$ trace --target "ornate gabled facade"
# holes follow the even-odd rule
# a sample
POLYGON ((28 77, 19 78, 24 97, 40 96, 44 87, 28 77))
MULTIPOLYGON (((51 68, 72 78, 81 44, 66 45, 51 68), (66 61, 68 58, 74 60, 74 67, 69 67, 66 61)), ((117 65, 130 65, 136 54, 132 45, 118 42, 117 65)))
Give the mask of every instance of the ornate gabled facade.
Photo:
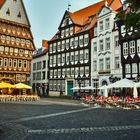
MULTIPOLYGON (((123 21, 121 20, 117 20, 117 25, 119 29, 119 40, 121 48, 121 56, 122 72, 122 77, 125 78, 131 79, 135 81, 136 81, 140 80, 140 35, 136 35, 135 33, 135 29, 134 31, 132 27, 130 30, 126 30, 126 28, 123 21)), ((127 5, 124 5, 123 9, 125 13, 127 13, 131 11, 131 7, 128 3, 127 5)), ((138 13, 140 10, 139 8, 138 13)))
POLYGON ((96 17, 96 23, 94 27, 94 36, 91 42, 91 51, 93 55, 91 55, 91 60, 92 58, 91 65, 91 81, 94 87, 98 87, 97 88, 101 86, 110 84, 115 81, 121 78, 122 76, 121 62, 119 61, 121 60, 120 55, 120 49, 118 39, 119 41, 118 33, 118 29, 117 27, 114 19, 118 11, 122 6, 122 4, 120 0, 113 0, 110 4, 106 2, 105 3, 103 7, 101 8, 96 17))
POLYGON ((30 24, 27 15, 23 2, 23 0, 0 0, 0 81, 1 81, 5 80, 13 83, 22 82, 27 82, 30 74, 30 68, 32 57, 32 52, 33 52, 35 48, 32 35, 30 28, 30 24))
MULTIPOLYGON (((90 85, 91 83, 90 76, 91 78, 91 40, 93 37, 93 26, 95 25, 96 21, 96 15, 104 4, 105 2, 106 1, 102 1, 97 3, 83 9, 77 11, 73 13, 66 11, 63 17, 59 27, 59 30, 56 34, 49 42, 49 94, 53 93, 53 95, 62 93, 66 95, 71 95, 73 91, 71 89, 72 87, 77 86, 83 86, 90 85)), ((108 4, 112 2, 112 0, 107 0, 108 4)))

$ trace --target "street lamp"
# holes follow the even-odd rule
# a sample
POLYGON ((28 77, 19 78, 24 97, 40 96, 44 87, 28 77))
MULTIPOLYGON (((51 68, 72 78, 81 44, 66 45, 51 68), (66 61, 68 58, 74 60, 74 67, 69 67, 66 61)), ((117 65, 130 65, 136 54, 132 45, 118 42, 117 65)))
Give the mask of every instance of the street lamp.
POLYGON ((80 74, 78 74, 77 80, 78 86, 79 84, 79 88, 80 90, 82 80, 80 74))

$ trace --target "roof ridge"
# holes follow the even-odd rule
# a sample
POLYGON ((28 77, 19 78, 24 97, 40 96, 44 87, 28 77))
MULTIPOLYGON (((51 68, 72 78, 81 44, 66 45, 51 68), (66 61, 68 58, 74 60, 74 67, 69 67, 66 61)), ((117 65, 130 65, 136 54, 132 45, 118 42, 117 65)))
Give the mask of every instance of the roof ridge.
POLYGON ((99 4, 101 4, 106 1, 110 3, 114 0, 102 0, 100 1, 95 3, 83 8, 78 10, 72 13, 74 13, 75 14, 87 9, 88 9, 93 6, 95 6, 99 4))

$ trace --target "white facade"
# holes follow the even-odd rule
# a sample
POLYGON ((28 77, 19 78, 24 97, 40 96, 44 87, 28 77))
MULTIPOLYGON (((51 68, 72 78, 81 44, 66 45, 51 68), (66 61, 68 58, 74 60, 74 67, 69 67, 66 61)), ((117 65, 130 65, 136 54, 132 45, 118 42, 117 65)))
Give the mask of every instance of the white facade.
POLYGON ((37 93, 41 96, 45 96, 49 93, 47 93, 48 83, 48 53, 46 49, 42 48, 34 52, 33 59, 31 63, 31 84, 33 88, 33 91, 37 93))
POLYGON ((105 85, 103 84, 107 84, 107 85, 111 83, 111 81, 109 77, 114 78, 121 78, 122 75, 120 55, 120 48, 118 42, 118 31, 116 27, 115 25, 114 27, 114 20, 116 13, 116 12, 111 10, 108 6, 104 6, 100 11, 97 16, 97 24, 94 28, 94 37, 91 42, 91 52, 92 50, 91 57, 91 84, 92 82, 93 86, 98 87, 105 85))

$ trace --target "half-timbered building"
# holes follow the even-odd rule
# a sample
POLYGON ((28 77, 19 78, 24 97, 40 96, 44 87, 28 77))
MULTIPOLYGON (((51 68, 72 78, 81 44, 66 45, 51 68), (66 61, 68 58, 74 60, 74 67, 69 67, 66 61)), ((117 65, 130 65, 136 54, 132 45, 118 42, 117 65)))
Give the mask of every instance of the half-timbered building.
MULTIPOLYGON (((71 95, 73 91, 71 89, 72 87, 77 86, 82 86, 91 85, 91 79, 90 81, 91 73, 91 40, 93 37, 93 27, 96 22, 96 15, 104 4, 106 4, 104 0, 87 7, 72 13, 73 12, 66 11, 64 15, 60 24, 58 32, 55 35, 49 42, 49 94, 60 94, 64 93, 66 95, 71 95)), ((109 3, 113 2, 111 1, 113 0, 105 0, 109 3)))
POLYGON ((114 82, 122 77, 122 73, 120 57, 120 49, 118 39, 119 41, 118 32, 118 27, 117 27, 114 19, 116 15, 122 6, 122 4, 121 0, 115 0, 111 3, 105 2, 104 6, 101 8, 96 17, 96 23, 94 26, 94 36, 91 42, 91 59, 92 57, 91 66, 91 81, 94 87, 99 87, 104 85, 108 85, 114 82))
POLYGON ((23 0, 0 0, 0 81, 4 81, 5 80, 13 83, 22 82, 27 82, 29 74, 30 74, 30 66, 32 58, 32 53, 35 48, 34 46, 32 34, 30 29, 30 25, 25 8, 23 2, 23 0))
MULTIPOLYGON (((136 81, 140 80, 140 35, 137 34, 136 36, 135 32, 136 30, 132 27, 131 29, 127 30, 123 21, 124 20, 117 20, 117 25, 119 28, 119 41, 121 48, 121 56, 122 72, 122 77, 125 78, 131 79, 135 81, 136 81)), ((131 11, 131 6, 129 4, 125 4, 123 8, 123 9, 126 13, 131 11)))

